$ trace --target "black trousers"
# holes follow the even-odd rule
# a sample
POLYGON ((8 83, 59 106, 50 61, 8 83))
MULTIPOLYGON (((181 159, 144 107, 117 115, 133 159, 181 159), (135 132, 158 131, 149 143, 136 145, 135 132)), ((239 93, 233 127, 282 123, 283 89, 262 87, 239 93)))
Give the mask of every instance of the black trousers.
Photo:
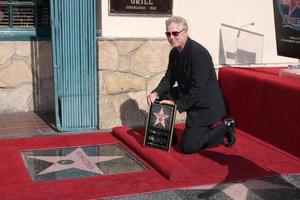
POLYGON ((198 127, 186 127, 183 134, 184 134, 182 139, 180 143, 180 147, 181 149, 184 153, 189 154, 195 153, 203 149, 220 145, 224 145, 224 140, 225 134, 227 130, 227 126, 225 124, 221 123, 215 127, 208 126, 198 127))
MULTIPOLYGON (((221 123, 216 126, 210 125, 209 126, 191 127, 187 124, 183 134, 183 137, 179 145, 181 149, 184 153, 189 154, 195 153, 201 150, 202 149, 216 146, 225 144, 224 143, 224 138, 227 130, 227 126, 223 123, 221 123)), ((178 90, 178 87, 173 87, 170 92, 165 94, 162 98, 161 100, 166 99, 176 100, 176 99, 180 98, 178 90)), ((188 111, 186 115, 189 115, 188 111)))

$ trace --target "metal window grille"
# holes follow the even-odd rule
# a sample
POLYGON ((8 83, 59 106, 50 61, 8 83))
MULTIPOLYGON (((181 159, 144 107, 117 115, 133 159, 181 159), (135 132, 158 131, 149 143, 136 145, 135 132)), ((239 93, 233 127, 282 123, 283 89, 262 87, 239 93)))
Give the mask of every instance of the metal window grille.
POLYGON ((50 27, 50 9, 49 0, 0 0, 0 28, 10 28, 15 29, 22 28, 24 29, 29 28, 46 27, 50 27))

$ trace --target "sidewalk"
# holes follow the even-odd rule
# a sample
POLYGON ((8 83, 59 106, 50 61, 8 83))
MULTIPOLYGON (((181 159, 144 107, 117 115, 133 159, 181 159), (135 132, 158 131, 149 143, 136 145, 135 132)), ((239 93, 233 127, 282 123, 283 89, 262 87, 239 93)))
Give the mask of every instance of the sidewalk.
POLYGON ((0 114, 0 139, 9 138, 30 137, 47 135, 52 134, 58 134, 55 129, 55 123, 54 114, 50 112, 37 113, 33 112, 20 112, 18 113, 4 113, 0 114))

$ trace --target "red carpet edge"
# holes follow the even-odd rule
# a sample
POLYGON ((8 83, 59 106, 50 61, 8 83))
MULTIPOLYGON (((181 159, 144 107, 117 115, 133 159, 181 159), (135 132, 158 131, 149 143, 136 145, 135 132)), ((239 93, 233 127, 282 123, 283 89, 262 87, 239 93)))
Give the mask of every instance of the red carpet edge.
POLYGON ((166 152, 159 150, 151 148, 143 147, 142 144, 143 139, 139 133, 137 133, 132 129, 126 126, 118 127, 113 128, 112 133, 115 136, 128 146, 137 154, 145 159, 151 165, 161 174, 165 177, 170 180, 185 177, 189 174, 191 174, 191 172, 179 162, 166 152))

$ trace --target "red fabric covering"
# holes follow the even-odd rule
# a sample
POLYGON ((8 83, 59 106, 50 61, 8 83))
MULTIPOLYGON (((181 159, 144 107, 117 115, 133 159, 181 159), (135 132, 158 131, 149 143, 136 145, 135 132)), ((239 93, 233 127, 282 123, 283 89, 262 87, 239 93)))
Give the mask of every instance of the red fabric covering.
POLYGON ((159 172, 164 176, 169 179, 179 178, 188 176, 191 172, 186 168, 184 166, 181 162, 179 162, 167 153, 163 151, 152 148, 143 148, 143 139, 144 139, 143 135, 130 128, 124 126, 122 127, 118 127, 114 128, 112 133, 123 142, 129 146, 136 153, 143 158, 159 172), (163 160, 165 162, 160 162, 163 160))
MULTIPOLYGON (((112 175, 107 175, 94 177, 44 182, 33 182, 26 169, 21 157, 21 151, 35 150, 51 148, 98 145, 99 144, 114 144, 122 142, 109 133, 62 136, 0 140, 0 158, 1 160, 0 171, 1 180, 0 185, 0 194, 1 199, 28 199, 32 200, 39 199, 94 199, 115 196, 149 192, 188 187, 209 184, 217 184, 226 181, 232 181, 281 174, 300 173, 300 163, 299 159, 291 155, 265 143, 241 131, 237 130, 237 143, 231 150, 222 146, 210 149, 191 155, 185 155, 179 150, 177 146, 172 147, 171 152, 169 153, 141 146, 143 132, 129 131, 128 127, 120 127, 116 129, 119 133, 118 137, 122 138, 125 144, 136 152, 141 151, 142 160, 148 162, 150 169, 142 172, 112 175), (163 176, 152 168, 151 165, 158 169, 161 167, 166 172, 163 176), (172 178, 169 180, 164 176, 169 174, 172 178)), ((178 125, 175 132, 180 139, 183 129, 183 125, 178 125)))
MULTIPOLYGON (((142 141, 144 133, 144 130, 133 131, 124 126, 122 127, 118 127, 118 136, 123 137, 124 142, 128 144, 130 139, 130 146, 137 151, 143 153, 147 158, 148 163, 156 168, 159 166, 168 165, 168 173, 171 177, 175 174, 176 176, 169 181, 175 186, 180 187, 186 187, 204 184, 214 184, 226 181, 234 181, 244 179, 275 175, 281 174, 298 173, 300 169, 300 160, 297 158, 275 147, 245 133, 237 129, 237 142, 231 150, 222 146, 205 150, 198 153, 189 155, 183 154, 177 145, 173 146, 169 154, 164 151, 157 150, 142 146, 142 141), (187 175, 187 168, 190 173, 187 175), (169 161, 173 161, 168 164, 166 163, 169 161)), ((175 126, 175 132, 178 138, 182 138, 184 126, 181 124, 175 126)))
POLYGON ((235 67, 238 69, 245 70, 249 71, 260 72, 273 75, 278 76, 281 69, 285 69, 288 67, 284 66, 286 67, 235 67))
POLYGON ((256 68, 248 69, 228 67, 224 67, 219 70, 219 79, 221 87, 223 90, 225 98, 229 106, 230 111, 236 122, 238 128, 246 132, 267 142, 293 154, 300 157, 300 147, 299 143, 300 137, 299 131, 300 125, 300 80, 299 80, 276 76, 280 69, 276 68, 256 68))

